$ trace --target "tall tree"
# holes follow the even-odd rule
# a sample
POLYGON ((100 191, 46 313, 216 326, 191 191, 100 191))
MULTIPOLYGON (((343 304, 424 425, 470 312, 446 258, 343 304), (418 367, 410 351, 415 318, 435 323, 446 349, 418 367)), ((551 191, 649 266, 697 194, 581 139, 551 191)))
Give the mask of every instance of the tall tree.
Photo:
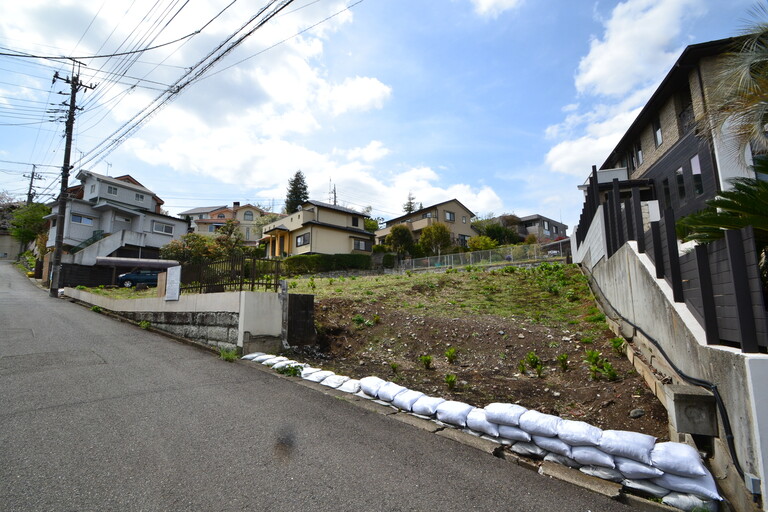
POLYGON ((415 201, 415 197, 413 195, 411 191, 409 191, 408 194, 406 203, 403 204, 403 211, 407 214, 413 213, 417 209, 415 201))
POLYGON ((233 219, 228 219, 225 224, 217 229, 215 242, 225 256, 232 256, 242 254, 245 247, 244 242, 244 238, 238 224, 233 219))
POLYGON ((758 4, 750 13, 756 19, 746 27, 742 36, 737 39, 732 50, 721 57, 717 85, 708 101, 709 118, 701 121, 712 123, 712 128, 718 131, 727 125, 726 134, 732 137, 742 156, 745 150, 750 144, 755 153, 768 153, 768 134, 765 129, 768 122, 768 7, 764 4, 758 4))
POLYGON ((385 241, 386 245, 390 246, 391 250, 397 253, 400 258, 411 251, 414 244, 413 236, 410 229, 405 224, 397 224, 391 228, 390 233, 386 236, 385 241))
POLYGON ((51 210, 48 206, 40 203, 33 203, 21 207, 15 210, 12 214, 10 232, 11 236, 25 246, 34 240, 40 233, 44 232, 47 224, 43 217, 49 214, 51 210))
POLYGON ((285 203, 285 214, 291 214, 298 211, 298 207, 309 199, 308 189, 304 175, 300 169, 289 181, 285 203))
POLYGON ((418 243, 428 255, 440 255, 442 252, 451 247, 451 232, 447 225, 441 222, 437 222, 426 227, 422 230, 418 243))

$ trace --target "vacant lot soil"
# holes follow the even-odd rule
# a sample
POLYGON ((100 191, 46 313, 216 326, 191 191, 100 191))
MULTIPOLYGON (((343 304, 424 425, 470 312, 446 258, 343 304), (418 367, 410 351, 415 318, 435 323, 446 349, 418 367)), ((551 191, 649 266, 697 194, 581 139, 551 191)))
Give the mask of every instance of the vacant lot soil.
POLYGON ((648 433, 662 440, 668 437, 666 412, 622 353, 632 346, 620 345, 595 306, 585 279, 576 267, 554 264, 532 269, 500 269, 489 271, 473 268, 436 273, 363 277, 298 279, 290 282, 291 292, 316 294, 315 310, 320 346, 294 355, 299 360, 352 377, 377 376, 425 393, 481 406, 494 402, 510 402, 565 418, 585 421, 605 429, 621 429, 648 433))

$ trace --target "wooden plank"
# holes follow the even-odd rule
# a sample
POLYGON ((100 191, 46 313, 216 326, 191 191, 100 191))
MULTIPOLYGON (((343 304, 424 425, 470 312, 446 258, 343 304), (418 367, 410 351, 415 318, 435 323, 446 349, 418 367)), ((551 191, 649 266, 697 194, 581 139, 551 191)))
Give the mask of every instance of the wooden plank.
POLYGON ((695 248, 695 260, 697 264, 699 282, 701 305, 706 338, 708 345, 719 343, 719 333, 717 312, 715 306, 714 293, 712 283, 712 277, 709 262, 708 246, 700 245, 695 248))
POLYGON ((667 257, 669 272, 673 294, 674 302, 684 302, 682 287, 677 237, 675 230, 675 217, 672 208, 668 208, 665 213, 664 219, 667 250, 667 257))
POLYGON ((741 232, 729 229, 725 234, 731 266, 734 290, 734 296, 736 304, 740 334, 740 342, 742 351, 748 353, 754 353, 759 351, 755 329, 755 320, 746 269, 746 261, 741 232))

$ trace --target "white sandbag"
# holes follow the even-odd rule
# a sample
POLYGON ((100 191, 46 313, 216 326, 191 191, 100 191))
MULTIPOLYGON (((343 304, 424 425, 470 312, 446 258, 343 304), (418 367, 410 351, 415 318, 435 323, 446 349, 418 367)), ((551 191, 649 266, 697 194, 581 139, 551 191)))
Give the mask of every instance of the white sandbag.
POLYGON ((657 485, 646 479, 626 479, 621 482, 624 487, 640 494, 660 498, 668 495, 671 491, 663 487, 657 485))
POLYGON ((336 375, 332 375, 322 380, 321 384, 335 389, 342 385, 342 384, 347 381, 351 379, 346 376, 336 375))
POLYGON ((507 425, 517 427, 519 424, 519 419, 521 415, 527 411, 527 409, 517 404, 499 403, 492 403, 484 407, 488 421, 501 425, 507 425))
POLYGON ((297 361, 289 359, 286 359, 286 360, 278 362, 272 365, 272 369, 278 370, 287 366, 293 365, 296 366, 302 366, 297 361))
POLYGON ((360 381, 356 379, 349 379, 336 389, 344 392, 353 394, 357 394, 360 390, 360 381))
POLYGON ((526 431, 530 434, 548 437, 553 437, 557 435, 559 425, 562 419, 556 416, 542 413, 534 410, 528 410, 519 417, 519 427, 526 431))
POLYGON ((258 356, 265 355, 265 353, 263 352, 254 352, 242 356, 241 359, 247 360, 251 360, 258 356))
POLYGON ((310 375, 317 372, 322 371, 322 369, 309 366, 305 367, 301 370, 301 377, 305 379, 310 375))
POLYGON ((557 436, 563 441, 572 446, 598 446, 603 431, 599 428, 582 421, 566 420, 562 420, 558 426, 557 436))
POLYGON ((260 363, 266 360, 276 357, 276 355, 272 354, 262 354, 251 359, 253 362, 260 363))
POLYGON ((672 492, 662 498, 662 503, 688 512, 694 511, 699 512, 717 512, 719 507, 718 501, 703 500, 695 495, 672 492))
POLYGON ((402 410, 410 412, 414 403, 420 398, 424 396, 424 393, 417 391, 409 389, 397 394, 392 401, 392 404, 402 410))
POLYGON ((412 412, 419 415, 427 417, 434 416, 439 405, 446 401, 445 399, 438 397, 431 397, 427 395, 423 396, 413 403, 412 408, 412 412))
POLYGON ((618 456, 614 456, 615 468, 623 474, 626 479, 645 479, 658 477, 663 475, 663 471, 661 470, 634 460, 618 456))
POLYGON ((498 425, 487 420, 486 410, 479 408, 474 408, 468 413, 466 420, 466 424, 470 429, 487 434, 493 437, 498 437, 499 435, 498 425))
POLYGON ((590 465, 579 467, 579 471, 591 476, 614 482, 620 482, 624 479, 622 475, 618 470, 606 467, 590 465))
POLYGON ((406 390, 407 388, 403 386, 397 384, 393 382, 386 382, 380 386, 377 393, 377 397, 381 400, 388 402, 392 401, 396 395, 406 390))
POLYGON ((651 464, 650 452, 654 447, 656 438, 649 435, 636 432, 616 430, 604 430, 599 445, 600 449, 612 455, 617 455, 635 460, 643 463, 649 465, 651 464))
POLYGON ((288 360, 288 358, 283 356, 278 356, 263 361, 260 363, 266 366, 273 366, 278 363, 284 361, 288 360))
POLYGON ((466 403, 455 401, 446 401, 439 404, 436 410, 437 419, 441 421, 455 426, 464 427, 466 426, 466 419, 468 414, 474 407, 466 403))
POLYGON ((687 493, 694 494, 701 497, 716 500, 722 500, 719 494, 714 479, 708 472, 707 475, 696 477, 687 477, 671 474, 673 473, 666 473, 658 478, 652 479, 652 482, 668 489, 682 493, 687 493))
POLYGON ((366 394, 372 397, 378 397, 378 390, 386 381, 374 376, 364 377, 365 378, 360 379, 361 390, 366 394))
POLYGON ((327 370, 320 370, 322 371, 315 372, 303 378, 308 381, 313 382, 320 383, 327 378, 335 374, 334 372, 327 370))
POLYGON ((582 465, 572 458, 561 455, 554 453, 549 453, 544 457, 544 461, 552 462, 572 468, 577 470, 582 465))
POLYGON ((583 465, 594 465, 614 469, 615 465, 613 456, 604 452, 597 447, 585 446, 574 446, 571 450, 571 457, 583 465))
POLYGON ((666 473, 672 473, 677 475, 690 477, 705 476, 708 472, 701 459, 699 452, 694 448, 689 445, 683 443, 669 442, 657 443, 651 453, 651 459, 652 465, 666 473))
POLYGON ((531 440, 531 435, 526 432, 518 427, 511 426, 507 425, 498 425, 499 437, 515 441, 530 442, 531 440))
POLYGON ((558 438, 554 437, 548 437, 544 436, 532 435, 531 437, 533 442, 540 447, 550 452, 570 458, 572 449, 571 446, 558 438))
POLYGON ((517 442, 510 447, 510 450, 515 453, 522 456, 538 459, 542 459, 546 456, 548 452, 535 444, 531 442, 517 442))

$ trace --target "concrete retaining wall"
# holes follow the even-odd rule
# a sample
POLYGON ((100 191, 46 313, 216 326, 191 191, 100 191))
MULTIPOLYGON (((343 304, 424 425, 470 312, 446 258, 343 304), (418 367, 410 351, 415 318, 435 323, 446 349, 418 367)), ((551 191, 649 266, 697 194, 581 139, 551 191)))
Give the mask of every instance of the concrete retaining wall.
MULTIPOLYGON (((664 279, 656 279, 654 266, 647 255, 638 253, 636 242, 628 242, 608 260, 604 256, 594 259, 595 253, 600 253, 601 239, 597 234, 589 233, 579 253, 583 266, 592 276, 596 294, 615 311, 659 343, 670 359, 684 374, 716 384, 723 399, 734 435, 737 457, 744 471, 761 479, 762 493, 766 493, 765 470, 768 465, 768 448, 763 450, 761 442, 768 440, 768 403, 763 394, 768 384, 768 356, 760 354, 745 354, 735 348, 707 345, 704 330, 692 315, 685 304, 674 302, 671 289, 664 279)), ((710 461, 719 484, 732 502, 749 506, 751 499, 741 478, 735 470, 728 450, 722 420, 719 416, 719 434, 714 443, 714 455, 710 461)), ((636 330, 625 322, 619 321, 620 329, 656 371, 667 377, 671 385, 685 383, 668 364, 658 349, 636 330)), ((671 403, 665 403, 669 411, 675 406, 671 403)))

